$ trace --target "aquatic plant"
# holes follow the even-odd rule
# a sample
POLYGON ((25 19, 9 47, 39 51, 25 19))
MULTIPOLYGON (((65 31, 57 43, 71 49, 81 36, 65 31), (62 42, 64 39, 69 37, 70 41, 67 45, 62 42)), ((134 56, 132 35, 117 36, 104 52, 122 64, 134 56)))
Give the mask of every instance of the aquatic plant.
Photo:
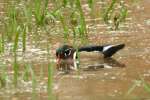
POLYGON ((7 8, 7 13, 8 13, 7 17, 8 17, 5 22, 4 25, 5 23, 5 28, 7 40, 10 41, 12 40, 15 33, 17 33, 18 24, 17 21, 17 11, 14 5, 13 4, 7 8))
POLYGON ((125 2, 120 2, 121 9, 120 10, 120 22, 124 22, 128 14, 128 10, 126 6, 125 7, 125 2))
POLYGON ((135 80, 133 84, 129 89, 127 92, 126 96, 127 94, 127 96, 131 94, 137 87, 141 87, 146 91, 149 93, 150 93, 150 84, 148 83, 141 77, 141 79, 139 80, 135 80))
POLYGON ((29 66, 32 79, 32 98, 35 99, 36 99, 36 91, 37 81, 36 76, 34 72, 34 71, 30 65, 29 66))
POLYGON ((53 79, 53 64, 50 60, 50 55, 51 57, 50 53, 51 54, 50 46, 51 45, 47 44, 47 50, 48 56, 47 54, 48 66, 48 77, 47 90, 49 99, 53 99, 54 98, 52 94, 52 89, 53 85, 52 87, 53 79))
POLYGON ((50 0, 43 0, 45 1, 39 0, 33 0, 35 1, 34 4, 35 4, 34 7, 35 5, 34 10, 34 14, 37 25, 44 25, 45 24, 45 20, 46 20, 45 17, 46 19, 46 15, 48 10, 47 11, 48 7, 48 1, 50 0), (43 5, 43 3, 44 3, 44 4, 43 5))
POLYGON ((13 48, 13 52, 16 53, 16 51, 18 48, 19 36, 20 30, 20 26, 18 26, 17 31, 15 35, 14 44, 13 48))
POLYGON ((19 66, 17 60, 17 56, 15 52, 14 54, 14 58, 13 67, 14 75, 13 73, 14 78, 13 82, 15 87, 17 86, 18 82, 19 70, 19 66))
POLYGON ((112 0, 112 2, 108 5, 104 11, 103 18, 104 22, 109 25, 111 25, 112 28, 110 29, 116 30, 120 29, 119 28, 120 23, 124 22, 127 16, 128 11, 126 5, 125 7, 125 2, 124 1, 112 0), (120 6, 120 8, 118 9, 114 9, 117 7, 120 6))
POLYGON ((4 34, 1 34, 0 41, 0 53, 2 53, 6 50, 4 50, 5 48, 5 44, 4 40, 5 40, 4 38, 4 34))
POLYGON ((65 19, 61 13, 59 11, 59 18, 63 28, 64 32, 63 31, 65 41, 67 38, 68 40, 69 30, 69 29, 66 23, 65 19))
POLYGON ((80 15, 80 24, 78 28, 80 33, 81 34, 85 36, 87 36, 87 32, 85 19, 83 11, 81 5, 80 0, 76 0, 76 6, 79 11, 80 15))
POLYGON ((0 88, 2 88, 6 86, 6 81, 4 77, 0 77, 0 88))
MULTIPOLYGON (((23 53, 26 49, 27 41, 30 36, 30 35, 38 37, 37 42, 41 36, 41 34, 37 36, 37 30, 44 31, 45 31, 47 27, 50 29, 52 28, 48 25, 48 22, 52 22, 53 25, 57 20, 57 24, 61 25, 61 29, 59 26, 60 31, 62 28, 64 32, 60 32, 60 35, 63 35, 65 40, 67 40, 69 36, 73 34, 73 37, 77 40, 79 35, 79 38, 81 38, 81 43, 86 44, 87 40, 88 31, 87 28, 86 17, 83 11, 82 6, 81 0, 51 0, 53 3, 54 7, 50 8, 48 7, 49 1, 49 0, 34 0, 34 4, 32 0, 25 1, 27 2, 22 1, 23 3, 19 9, 18 5, 22 3, 21 2, 20 0, 16 0, 18 1, 15 3, 9 3, 6 8, 6 16, 4 24, 5 24, 5 30, 4 34, 1 34, 0 41, 0 53, 4 52, 5 48, 5 45, 8 41, 13 43, 13 51, 9 52, 13 52, 13 56, 14 56, 12 65, 13 67, 13 80, 14 86, 18 86, 18 81, 20 77, 19 68, 19 62, 17 58, 17 53, 18 47, 21 42, 22 46, 22 49, 23 53)), ((23 77, 22 79, 26 81, 32 81, 32 87, 33 99, 36 98, 36 91, 37 81, 37 77, 33 68, 32 64, 25 64, 25 66, 23 72, 23 77)), ((48 91, 49 98, 53 98, 52 95, 53 73, 53 63, 51 60, 51 54, 50 47, 47 43, 47 53, 48 51, 47 57, 48 55, 47 59, 48 67, 47 65, 48 72, 47 93, 48 91)), ((121 8, 120 11, 119 16, 120 17, 116 16, 114 21, 116 28, 117 29, 118 29, 119 23, 125 21, 127 15, 127 11, 126 7, 123 3, 121 8)), ((104 14, 104 20, 107 22, 112 19, 113 13, 112 15, 117 0, 113 0, 111 4, 109 5, 104 14)), ((5 87, 5 86, 7 82, 7 73, 2 73, 2 75, 0 78, 1 87, 5 87)), ((91 12, 95 13, 93 9, 94 7, 95 1, 93 0, 89 0, 86 2, 91 10, 91 12)), ((41 80, 43 76, 41 75, 43 72, 42 67, 41 69, 40 78, 41 80)), ((78 45, 78 43, 74 43, 75 49, 78 45)), ((47 35, 51 34, 51 31, 47 31, 47 35)), ((77 50, 78 59, 80 59, 80 56, 77 50)), ((3 72, 7 72, 5 69, 3 72)), ((145 87, 147 88, 147 84, 145 87)))
POLYGON ((1 68, 2 72, 1 74, 0 72, 0 88, 4 88, 7 84, 7 80, 8 76, 6 68, 7 68, 7 66, 3 64, 0 65, 4 67, 1 68))
POLYGON ((63 0, 62 6, 61 4, 56 4, 55 2, 57 1, 54 1, 55 9, 57 10, 57 14, 56 12, 55 15, 61 23, 62 26, 64 31, 64 37, 66 40, 69 35, 70 30, 70 28, 72 32, 74 37, 75 37, 76 34, 80 34, 81 35, 86 36, 87 34, 86 24, 84 15, 81 5, 80 0, 71 1, 69 0, 63 0), (67 18, 68 14, 70 17, 68 18, 70 18, 70 22, 68 23, 67 19, 68 17, 67 18), (67 14, 64 14, 65 9, 66 9, 70 10, 67 12, 67 14), (70 24, 71 24, 71 28, 70 25, 67 24, 70 24), (75 25, 74 23, 75 21, 75 25))
POLYGON ((96 7, 96 5, 97 1, 95 0, 87 0, 88 5, 90 9, 90 15, 92 19, 95 19, 97 16, 98 18, 100 13, 96 13, 98 12, 97 9, 100 9, 96 7))
POLYGON ((32 30, 33 26, 33 16, 32 18, 33 12, 33 7, 31 3, 32 2, 26 2, 24 7, 22 9, 23 13, 23 17, 24 19, 22 24, 26 25, 24 26, 27 27, 31 30, 32 30))
POLYGON ((32 99, 35 100, 37 99, 37 94, 36 90, 37 86, 37 78, 34 70, 33 69, 33 65, 29 63, 26 63, 24 66, 24 71, 22 77, 23 80, 27 82, 31 81, 32 83, 32 99))
POLYGON ((30 68, 29 64, 25 64, 24 67, 24 71, 22 77, 24 81, 29 81, 30 73, 30 68))
POLYGON ((89 8, 93 8, 93 2, 95 1, 91 0, 86 1, 88 2, 88 4, 89 8))
POLYGON ((112 14, 116 3, 118 1, 116 0, 112 0, 112 1, 107 7, 104 12, 103 18, 104 22, 108 24, 110 19, 111 19, 112 14))
POLYGON ((25 23, 23 26, 22 33, 22 47, 23 45, 22 49, 23 53, 26 49, 26 41, 28 29, 28 27, 25 23))
POLYGON ((119 14, 114 16, 114 21, 113 19, 114 25, 114 29, 116 30, 120 29, 119 28, 120 23, 125 22, 126 16, 127 18, 128 11, 124 3, 125 2, 120 2, 120 6, 121 6, 119 13, 119 14))
POLYGON ((22 12, 19 12, 23 9, 22 8, 18 9, 18 4, 16 4, 20 1, 15 1, 17 2, 8 2, 7 9, 6 7, 6 12, 7 12, 4 19, 6 21, 2 22, 4 23, 4 32, 1 36, 1 37, 0 41, 1 39, 0 45, 1 43, 0 49, 1 49, 0 51, 3 52, 4 50, 5 45, 4 45, 5 43, 3 42, 13 42, 14 46, 13 44, 13 52, 16 52, 18 48, 19 37, 22 37, 22 42, 23 48, 22 46, 23 50, 21 51, 25 51, 26 41, 26 35, 27 31, 26 33, 28 26, 29 25, 25 23, 27 23, 22 12))

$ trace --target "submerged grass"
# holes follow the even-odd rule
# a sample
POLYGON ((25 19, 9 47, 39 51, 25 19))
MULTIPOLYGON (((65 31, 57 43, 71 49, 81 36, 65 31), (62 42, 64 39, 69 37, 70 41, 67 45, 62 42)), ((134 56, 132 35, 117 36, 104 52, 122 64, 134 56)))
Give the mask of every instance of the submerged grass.
POLYGON ((36 76, 34 72, 34 71, 31 66, 29 66, 31 74, 32 80, 32 99, 35 100, 36 100, 36 95, 37 97, 36 93, 36 89, 37 83, 36 76))
POLYGON ((2 76, 0 76, 0 89, 6 86, 6 79, 2 76))
POLYGON ((25 23, 23 26, 22 33, 22 46, 23 44, 22 51, 24 52, 26 49, 26 41, 28 29, 28 27, 25 23))
POLYGON ((125 20, 128 14, 128 11, 124 3, 125 2, 120 2, 120 6, 121 6, 119 13, 119 14, 114 16, 114 29, 116 30, 120 29, 119 28, 120 23, 125 22, 125 20))
POLYGON ((29 81, 30 77, 29 79, 30 75, 30 66, 27 64, 26 63, 24 67, 26 68, 24 68, 23 79, 25 81, 29 81))
POLYGON ((93 6, 94 0, 90 0, 86 1, 88 2, 89 9, 90 7, 92 9, 94 5, 93 6))
POLYGON ((53 14, 57 19, 58 20, 59 20, 62 26, 64 32, 63 33, 65 41, 67 40, 69 35, 71 35, 68 33, 73 33, 73 36, 76 37, 77 35, 78 34, 81 38, 82 36, 86 37, 87 35, 87 31, 85 19, 84 13, 82 9, 81 2, 80 0, 71 1, 69 0, 63 0, 62 3, 56 3, 56 1, 53 1, 53 2, 55 6, 55 10, 53 11, 57 12, 53 14), (66 10, 68 10, 67 14, 66 11, 66 10), (69 20, 68 18, 69 15, 69 20))
POLYGON ((111 25, 111 29, 116 30, 118 30, 120 25, 120 23, 125 22, 126 16, 127 18, 128 10, 126 6, 125 7, 125 2, 124 1, 116 0, 112 0, 112 2, 108 5, 104 11, 103 18, 104 22, 109 25, 111 25))
POLYGON ((146 91, 149 93, 150 93, 150 84, 145 81, 144 78, 140 77, 142 78, 139 80, 135 80, 133 85, 130 87, 126 94, 126 96, 130 95, 136 88, 141 87, 146 91))
POLYGON ((53 95, 52 94, 52 90, 53 76, 53 65, 51 61, 50 60, 50 54, 51 50, 50 52, 50 47, 47 43, 47 50, 48 56, 47 54, 48 66, 48 80, 47 87, 48 97, 50 100, 54 99, 53 95))
POLYGON ((5 49, 5 45, 4 38, 4 34, 1 34, 0 41, 0 53, 4 53, 5 49))
POLYGON ((33 67, 32 64, 25 64, 24 68, 25 66, 24 70, 23 77, 22 77, 24 81, 30 81, 32 82, 32 100, 36 100, 37 98, 37 94, 36 90, 37 84, 37 80, 35 72, 32 67, 33 67), (32 80, 30 80, 30 79, 31 79, 32 80))
POLYGON ((124 2, 120 2, 121 9, 120 10, 120 22, 124 22, 128 14, 128 10, 127 7, 126 7, 124 2))
POLYGON ((19 37, 20 31, 20 25, 17 29, 17 33, 16 31, 14 42, 13 51, 15 54, 16 56, 16 52, 18 48, 19 37))
POLYGON ((6 65, 0 64, 3 66, 1 70, 2 70, 2 73, 0 75, 0 88, 4 88, 7 84, 7 76, 8 76, 6 68, 7 68, 6 65))
POLYGON ((30 81, 30 77, 31 78, 32 84, 32 100, 36 100, 37 96, 36 88, 37 86, 37 79, 34 71, 32 67, 33 67, 32 64, 25 64, 25 66, 23 67, 25 67, 24 71, 25 71, 23 74, 23 80, 26 81, 30 81))
POLYGON ((32 24, 32 18, 33 20, 32 16, 33 12, 32 11, 32 7, 30 2, 28 3, 27 1, 27 5, 26 3, 24 8, 23 6, 23 11, 25 19, 24 21, 26 22, 22 24, 24 24, 30 28, 32 27, 33 29, 32 24))
POLYGON ((16 52, 18 48, 19 38, 21 35, 19 34, 22 34, 22 41, 23 47, 23 51, 25 51, 26 39, 26 33, 27 25, 26 25, 20 22, 23 22, 23 17, 21 20, 20 16, 21 18, 21 11, 20 13, 17 7, 16 3, 10 3, 8 4, 7 13, 7 18, 4 24, 5 24, 5 30, 6 34, 4 32, 2 35, 2 42, 1 42, 3 46, 2 47, 4 50, 4 41, 13 42, 14 46, 13 44, 13 52, 16 52), (5 35, 3 35, 4 33, 5 35), (5 36, 5 40, 4 38, 5 36))
POLYGON ((81 35, 82 34, 83 36, 87 36, 87 32, 85 19, 84 14, 82 9, 80 0, 76 0, 76 4, 78 11, 79 9, 80 17, 80 25, 79 30, 81 35))
POLYGON ((108 24, 110 19, 111 19, 112 13, 114 9, 115 5, 117 1, 118 0, 112 0, 112 1, 105 10, 104 13, 103 18, 105 23, 108 24))
POLYGON ((52 94, 52 86, 53 78, 52 75, 53 77, 53 73, 52 69, 53 71, 52 67, 53 67, 51 63, 48 63, 48 80, 47 87, 48 95, 49 99, 53 99, 54 98, 52 94))
POLYGON ((12 40, 15 33, 17 33, 17 29, 18 25, 17 20, 17 11, 15 5, 12 5, 8 6, 8 11, 7 9, 8 16, 7 14, 8 19, 6 20, 5 25, 6 34, 8 41, 11 41, 12 40))
POLYGON ((14 57, 14 62, 13 66, 14 76, 14 81, 13 82, 15 87, 17 87, 18 83, 19 71, 19 66, 17 60, 17 56, 15 52, 14 57))
POLYGON ((67 40, 68 39, 69 31, 68 27, 65 21, 65 18, 61 15, 63 14, 59 13, 60 22, 61 22, 64 32, 64 39, 67 40))
MULTIPOLYGON (((97 7, 96 3, 97 5, 98 0, 87 0, 88 5, 90 9, 90 15, 91 19, 95 19, 100 17, 100 10, 103 10, 101 9, 98 7, 97 7), (96 12, 96 13, 95 14, 95 12, 96 12)), ((104 5, 101 4, 101 8, 104 8, 102 6, 104 5)), ((103 0, 99 1, 102 2, 102 1, 103 0)))
POLYGON ((46 16, 48 7, 48 4, 49 0, 43 0, 45 1, 41 0, 33 0, 35 1, 34 4, 35 2, 35 7, 34 14, 36 21, 37 25, 44 25, 45 23, 45 22, 46 18, 45 20, 46 16), (43 5, 43 3, 44 3, 44 4, 43 5))

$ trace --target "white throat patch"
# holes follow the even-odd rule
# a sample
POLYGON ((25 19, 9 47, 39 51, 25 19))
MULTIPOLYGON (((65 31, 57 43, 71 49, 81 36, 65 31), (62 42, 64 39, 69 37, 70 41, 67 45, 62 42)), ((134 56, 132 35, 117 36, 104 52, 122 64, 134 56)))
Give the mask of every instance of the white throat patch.
POLYGON ((77 53, 75 51, 73 55, 73 60, 76 60, 77 53))

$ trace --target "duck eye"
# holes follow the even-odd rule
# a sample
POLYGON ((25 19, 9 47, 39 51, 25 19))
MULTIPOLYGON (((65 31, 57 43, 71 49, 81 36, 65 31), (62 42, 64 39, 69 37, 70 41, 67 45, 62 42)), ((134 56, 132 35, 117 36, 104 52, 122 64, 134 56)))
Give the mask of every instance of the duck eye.
POLYGON ((65 56, 69 56, 71 53, 71 49, 67 49, 66 51, 65 49, 65 56))

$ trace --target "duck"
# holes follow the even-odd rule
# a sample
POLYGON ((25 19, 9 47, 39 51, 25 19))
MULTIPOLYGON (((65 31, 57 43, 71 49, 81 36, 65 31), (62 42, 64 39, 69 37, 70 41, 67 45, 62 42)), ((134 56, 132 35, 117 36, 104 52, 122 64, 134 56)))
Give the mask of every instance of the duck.
POLYGON ((112 45, 113 44, 105 45, 92 45, 84 46, 76 48, 73 47, 73 46, 65 44, 61 46, 56 49, 56 58, 57 70, 70 69, 70 66, 67 65, 71 65, 75 67, 76 70, 78 68, 74 65, 73 65, 75 60, 78 58, 77 55, 77 53, 84 52, 82 51, 87 52, 95 52, 95 51, 103 54, 103 58, 106 59, 106 58, 110 58, 116 53, 120 50, 124 48, 125 46, 125 45, 123 42, 122 44, 118 44, 112 45))

